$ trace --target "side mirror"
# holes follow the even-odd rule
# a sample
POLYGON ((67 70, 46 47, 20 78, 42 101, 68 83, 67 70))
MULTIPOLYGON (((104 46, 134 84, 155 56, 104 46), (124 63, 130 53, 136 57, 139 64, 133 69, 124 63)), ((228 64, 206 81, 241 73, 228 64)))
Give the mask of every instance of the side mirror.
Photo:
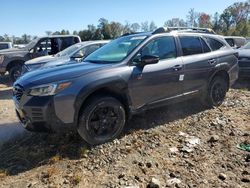
POLYGON ((160 59, 158 56, 148 55, 144 55, 146 56, 141 57, 141 64, 140 62, 141 66, 143 66, 144 68, 145 65, 154 64, 158 63, 160 59))
POLYGON ((80 59, 84 57, 84 54, 80 51, 76 53, 70 58, 76 59, 80 59))
POLYGON ((34 49, 32 47, 30 50, 29 48, 29 53, 34 53, 34 49))

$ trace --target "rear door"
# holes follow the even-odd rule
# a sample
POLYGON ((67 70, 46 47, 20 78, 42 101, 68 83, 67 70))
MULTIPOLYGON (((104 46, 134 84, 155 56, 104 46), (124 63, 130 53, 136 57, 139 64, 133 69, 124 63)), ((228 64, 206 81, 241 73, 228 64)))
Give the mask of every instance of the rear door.
POLYGON ((132 100, 133 106, 138 108, 146 104, 152 104, 166 101, 171 98, 175 98, 183 92, 182 83, 179 79, 183 71, 182 66, 182 61, 181 57, 177 57, 177 50, 174 36, 165 36, 158 38, 152 40, 141 50, 137 56, 151 55, 155 56, 159 56, 160 60, 157 64, 147 65, 142 68, 138 66, 134 66, 133 72, 129 82, 130 93, 132 100))
POLYGON ((210 74, 213 70, 217 62, 217 55, 214 53, 212 53, 210 48, 204 39, 198 36, 185 36, 185 35, 179 37, 183 55, 182 58, 184 64, 185 70, 183 81, 184 85, 184 93, 188 94, 192 94, 196 93, 202 89, 206 87, 208 79, 210 74))

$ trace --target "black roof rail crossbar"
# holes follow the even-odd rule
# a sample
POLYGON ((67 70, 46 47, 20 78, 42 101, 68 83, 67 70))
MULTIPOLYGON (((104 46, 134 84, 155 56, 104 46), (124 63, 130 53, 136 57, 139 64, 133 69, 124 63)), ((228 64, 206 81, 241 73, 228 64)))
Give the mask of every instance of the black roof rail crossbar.
POLYGON ((164 33, 173 31, 194 32, 206 33, 211 34, 216 34, 213 30, 209 28, 205 28, 191 27, 161 27, 157 29, 151 34, 164 33))

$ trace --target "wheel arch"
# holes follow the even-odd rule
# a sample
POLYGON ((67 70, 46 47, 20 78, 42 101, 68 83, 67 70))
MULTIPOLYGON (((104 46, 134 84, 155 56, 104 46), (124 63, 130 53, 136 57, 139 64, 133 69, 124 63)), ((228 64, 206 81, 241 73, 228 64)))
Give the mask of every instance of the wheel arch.
POLYGON ((229 73, 225 70, 218 70, 218 71, 214 73, 211 77, 209 81, 209 86, 210 84, 215 77, 221 77, 225 79, 227 83, 227 90, 229 90, 230 84, 230 78, 229 73))
POLYGON ((15 60, 11 60, 8 64, 6 68, 6 71, 10 71, 10 69, 16 65, 23 65, 25 61, 23 60, 17 59, 15 60))
POLYGON ((98 83, 95 83, 94 86, 88 86, 87 88, 83 88, 80 93, 77 97, 75 104, 75 110, 76 108, 74 120, 78 123, 78 119, 79 115, 88 101, 94 97, 99 96, 109 96, 113 97, 119 101, 121 102, 125 109, 127 117, 131 116, 130 115, 130 109, 131 101, 128 92, 128 88, 126 83, 124 80, 116 81, 103 84, 99 85, 98 83))

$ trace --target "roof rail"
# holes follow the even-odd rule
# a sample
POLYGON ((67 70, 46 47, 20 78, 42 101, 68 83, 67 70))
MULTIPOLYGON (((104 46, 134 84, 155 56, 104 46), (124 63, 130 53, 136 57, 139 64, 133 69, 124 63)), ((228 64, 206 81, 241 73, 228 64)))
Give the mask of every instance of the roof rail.
POLYGON ((216 34, 213 30, 209 28, 205 28, 191 27, 161 27, 157 29, 151 34, 153 34, 164 33, 174 31, 187 32, 202 33, 212 34, 216 34))
POLYGON ((119 37, 121 37, 135 34, 145 33, 143 32, 129 32, 125 33, 119 37))

